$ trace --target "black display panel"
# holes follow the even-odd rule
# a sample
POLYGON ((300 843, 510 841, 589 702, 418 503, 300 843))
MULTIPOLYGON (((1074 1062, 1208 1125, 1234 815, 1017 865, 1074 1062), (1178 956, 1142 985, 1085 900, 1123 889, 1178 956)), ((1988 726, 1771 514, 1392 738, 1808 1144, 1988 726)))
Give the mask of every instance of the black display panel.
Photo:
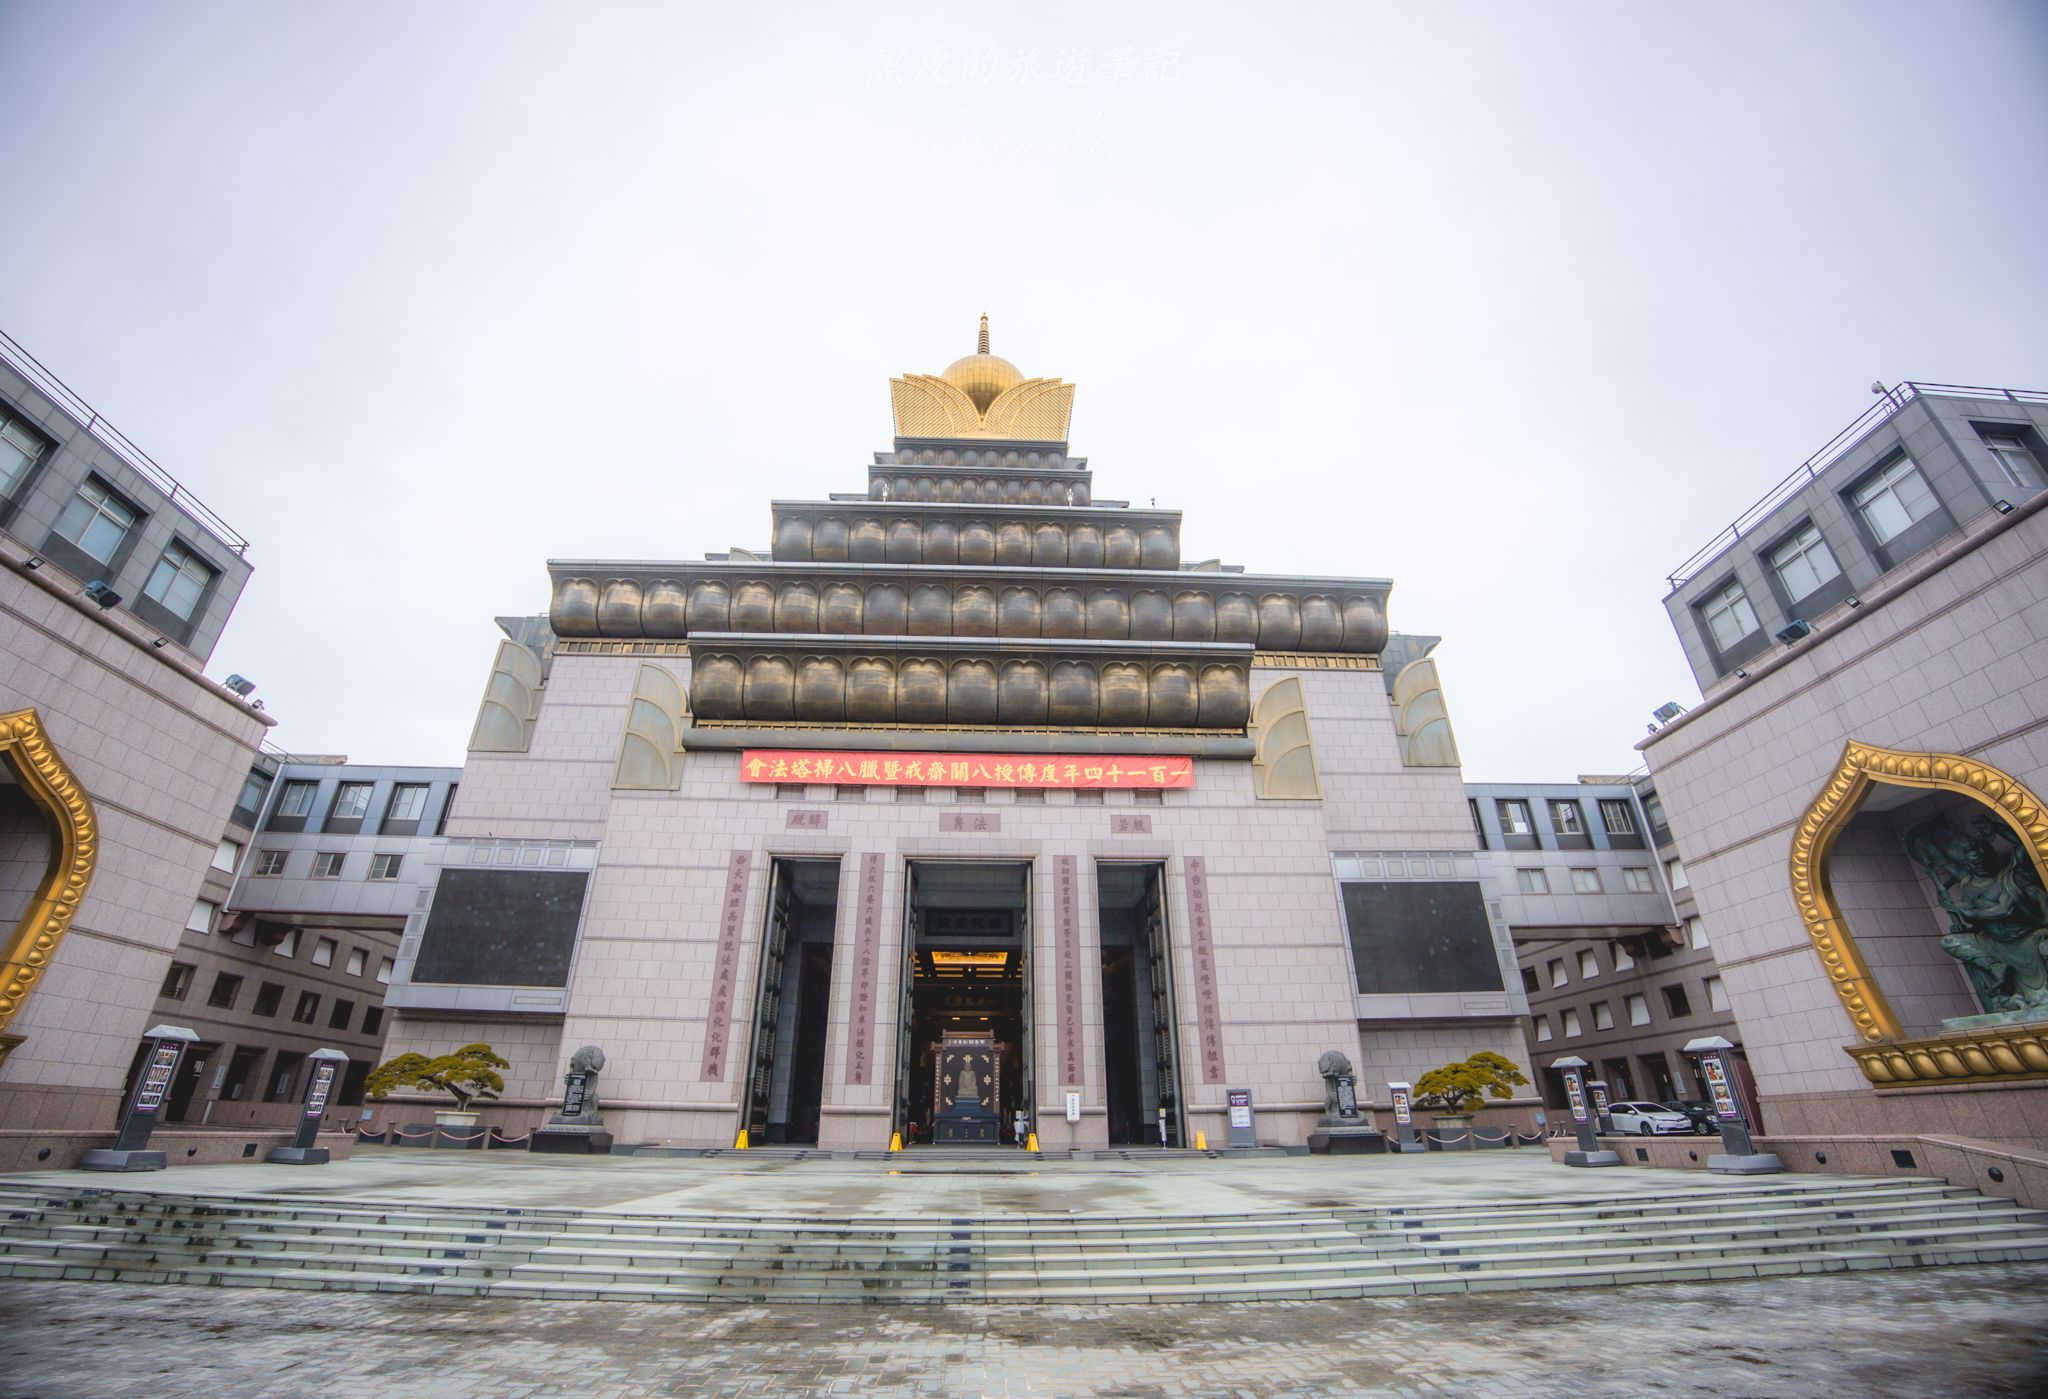
POLYGON ((417 983, 565 987, 588 875, 578 872, 451 869, 442 872, 410 979, 417 983))
POLYGON ((1388 994, 1503 990, 1502 976, 1480 886, 1475 882, 1342 882, 1341 889, 1360 993, 1388 994))

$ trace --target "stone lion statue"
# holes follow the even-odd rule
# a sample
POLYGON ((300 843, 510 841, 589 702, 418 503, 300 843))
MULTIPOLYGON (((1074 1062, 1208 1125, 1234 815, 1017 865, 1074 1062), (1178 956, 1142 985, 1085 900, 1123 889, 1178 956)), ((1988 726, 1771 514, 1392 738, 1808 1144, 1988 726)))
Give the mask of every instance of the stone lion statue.
POLYGON ((602 1070, 606 1062, 606 1057, 602 1049, 594 1045, 587 1045, 578 1049, 571 1058, 569 1067, 571 1072, 580 1073, 594 1073, 602 1070))
POLYGON ((1346 1055, 1340 1051, 1332 1050, 1322 1054, 1317 1063, 1317 1073, 1326 1079, 1348 1075, 1353 1072, 1352 1064, 1346 1055))

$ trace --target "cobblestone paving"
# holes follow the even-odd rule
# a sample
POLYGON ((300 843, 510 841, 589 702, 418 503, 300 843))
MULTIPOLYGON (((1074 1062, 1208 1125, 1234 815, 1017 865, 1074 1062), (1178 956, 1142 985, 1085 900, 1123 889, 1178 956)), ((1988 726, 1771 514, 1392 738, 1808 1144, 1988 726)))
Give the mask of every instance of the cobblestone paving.
POLYGON ((1509 1396, 2038 1396, 2048 1391, 2048 1266, 2007 1266, 1792 1278, 1780 1280, 1317 1303, 1210 1306, 1005 1308, 706 1307, 423 1299, 375 1295, 63 1284, 9 1284, 0 1289, 0 1399, 567 1399, 653 1399, 657 1396, 1231 1396, 1238 1399, 1362 1394, 1497 1399, 1509 1396))

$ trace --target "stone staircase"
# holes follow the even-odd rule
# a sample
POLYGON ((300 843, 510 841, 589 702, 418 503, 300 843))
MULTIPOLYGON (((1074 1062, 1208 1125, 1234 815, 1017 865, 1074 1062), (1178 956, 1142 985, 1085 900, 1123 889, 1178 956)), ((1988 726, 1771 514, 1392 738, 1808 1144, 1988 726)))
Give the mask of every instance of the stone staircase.
POLYGON ((0 1181, 0 1278, 195 1284, 555 1299, 706 1302, 984 1303, 1210 1302, 1348 1297, 1706 1279, 2048 1258, 2048 1215, 1934 1180, 1779 1177, 1735 1186, 1575 1199, 1171 1215, 825 1216, 736 1218, 699 1214, 638 1215, 589 1210, 499 1209, 268 1197, 215 1197, 0 1181))

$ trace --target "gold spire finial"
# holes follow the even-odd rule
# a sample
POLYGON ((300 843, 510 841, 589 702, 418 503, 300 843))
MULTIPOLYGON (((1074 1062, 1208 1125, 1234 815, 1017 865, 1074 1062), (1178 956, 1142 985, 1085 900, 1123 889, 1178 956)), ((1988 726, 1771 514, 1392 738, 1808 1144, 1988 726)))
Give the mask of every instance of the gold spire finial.
POLYGON ((977 353, 986 354, 990 353, 989 329, 987 312, 981 314, 977 353))

